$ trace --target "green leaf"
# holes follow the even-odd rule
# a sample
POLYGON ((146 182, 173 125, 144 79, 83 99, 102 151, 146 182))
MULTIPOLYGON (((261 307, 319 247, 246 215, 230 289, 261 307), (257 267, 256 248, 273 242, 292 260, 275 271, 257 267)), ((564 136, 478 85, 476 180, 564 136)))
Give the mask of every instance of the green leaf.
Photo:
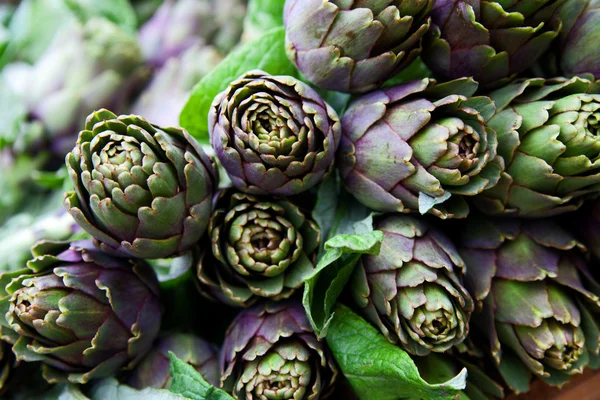
POLYGON ((467 373, 465 369, 448 381, 438 384, 429 384, 420 377, 418 369, 409 355, 400 348, 391 343, 372 326, 348 308, 340 304, 336 307, 335 312, 328 329, 327 342, 340 368, 350 383, 354 391, 360 399, 394 400, 410 398, 419 398, 429 400, 440 400, 453 399, 465 388, 467 373))
POLYGON ((88 392, 91 400, 102 400, 106 399, 123 400, 136 400, 140 399, 149 400, 181 400, 186 398, 182 396, 164 389, 148 388, 141 390, 137 390, 126 385, 120 384, 116 379, 112 377, 93 382, 89 391, 88 392))
POLYGON ((200 81, 193 89, 191 94, 180 115, 180 125, 201 142, 208 143, 208 116, 209 110, 215 96, 226 89, 231 82, 246 72, 255 69, 259 69, 274 75, 286 75, 297 76, 297 70, 288 59, 285 50, 285 32, 282 26, 272 30, 255 40, 244 44, 232 52, 213 70, 200 81))
POLYGON ((247 11, 244 21, 244 25, 243 40, 248 41, 255 40, 271 29, 283 26, 283 11, 285 0, 249 0, 247 11))
POLYGON ((193 400, 234 400, 231 396, 224 391, 213 386, 206 382, 201 375, 193 367, 177 358, 174 353, 169 352, 170 364, 169 368, 172 378, 172 382, 170 390, 172 392, 193 400))
MULTIPOLYGON (((350 194, 344 189, 342 189, 338 199, 338 206, 333 224, 329 233, 329 237, 342 233, 347 234, 353 234, 363 232, 365 231, 356 224, 361 221, 365 221, 372 213, 372 211, 359 202, 350 194)), ((372 230, 372 229, 367 229, 367 231, 372 230)))
POLYGON ((420 80, 424 78, 432 78, 434 77, 432 72, 425 64, 420 57, 419 57, 404 69, 385 82, 383 86, 385 87, 397 85, 411 81, 416 80, 420 80))
POLYGON ((325 253, 320 259, 313 273, 305 279, 305 284, 303 296, 303 304, 312 327, 319 338, 325 337, 332 317, 332 311, 337 302, 337 300, 350 278, 357 262, 363 253, 377 255, 380 250, 381 243, 383 239, 383 231, 371 231, 353 235, 341 234, 332 238, 325 243, 325 253))

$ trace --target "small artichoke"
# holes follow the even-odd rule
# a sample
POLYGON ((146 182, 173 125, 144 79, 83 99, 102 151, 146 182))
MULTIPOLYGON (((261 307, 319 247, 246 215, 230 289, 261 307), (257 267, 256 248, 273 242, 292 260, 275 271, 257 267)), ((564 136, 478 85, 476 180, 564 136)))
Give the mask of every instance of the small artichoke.
POLYGON ((197 274, 200 290, 209 297, 232 305, 249 306, 262 297, 278 300, 290 297, 303 283, 304 279, 313 271, 317 251, 320 241, 320 231, 316 223, 305 215, 296 205, 289 201, 266 199, 238 192, 225 191, 221 194, 210 220, 208 231, 211 243, 212 255, 209 250, 205 251, 198 264, 197 274))
POLYGON ((178 57, 189 48, 196 46, 215 46, 220 52, 225 53, 232 49, 239 41, 242 33, 246 0, 165 0, 150 20, 145 23, 139 30, 138 40, 147 63, 154 68, 161 68, 171 57, 178 57))
POLYGON ((366 0, 354 1, 332 0, 287 0, 284 9, 284 22, 286 29, 286 48, 290 59, 307 79, 316 85, 325 89, 355 93, 367 92, 376 88, 393 75, 410 64, 421 53, 421 40, 428 30, 430 25, 429 12, 435 0, 366 0))
POLYGON ((164 335, 158 338, 147 355, 135 368, 126 381, 128 385, 138 389, 143 389, 148 387, 157 388, 169 388, 171 384, 171 377, 169 373, 169 352, 173 352, 178 358, 194 367, 203 377, 209 383, 214 386, 218 386, 220 378, 218 355, 218 348, 193 334, 175 333, 174 334, 164 335))
POLYGON ((272 76, 262 71, 254 70, 247 73, 230 84, 229 88, 214 98, 209 114, 209 129, 213 148, 235 187, 244 192, 257 195, 289 196, 305 191, 320 182, 333 168, 334 156, 340 140, 341 126, 336 112, 309 86, 289 76, 272 76))
POLYGON ((550 220, 489 219, 478 217, 468 218, 461 230, 459 251, 467 267, 465 283, 478 305, 479 311, 473 315, 472 322, 486 340, 490 351, 508 385, 518 391, 528 390, 518 383, 523 381, 523 374, 532 373, 555 385, 560 385, 570 379, 571 375, 581 373, 592 357, 597 357, 600 349, 600 337, 597 313, 600 309, 600 285, 593 280, 578 249, 584 248, 571 235, 550 220))
POLYGON ((445 79, 454 79, 465 76, 471 76, 483 86, 501 86, 528 68, 548 49, 560 30, 561 26, 560 20, 554 17, 556 11, 566 0, 437 0, 431 12, 432 26, 424 41, 422 58, 431 70, 437 75, 445 79))
POLYGON ((125 115, 118 117, 110 111, 102 109, 90 115, 73 151, 67 155, 66 162, 75 190, 66 194, 65 205, 78 224, 96 239, 96 244, 104 251, 118 255, 145 258, 165 258, 183 253, 195 245, 205 232, 211 212, 213 191, 217 186, 217 176, 212 160, 205 155, 200 146, 186 131, 180 128, 162 128, 151 124, 139 116, 125 115))
POLYGON ((298 302, 288 300, 276 303, 270 302, 254 306, 241 312, 229 327, 221 353, 221 386, 236 398, 242 400, 259 399, 298 400, 312 400, 325 399, 331 394, 338 372, 333 360, 324 344, 317 339, 311 328, 302 305, 298 302))
POLYGON ((531 79, 509 85, 489 94, 496 105, 497 113, 487 124, 498 133, 498 153, 504 160, 506 169, 497 185, 476 197, 475 204, 484 213, 495 215, 503 214, 527 217, 545 217, 572 211, 580 207, 584 200, 600 194, 600 137, 598 133, 600 126, 600 84, 580 76, 570 79, 558 78, 549 80, 531 79))
POLYGON ((346 187, 361 203, 375 210, 393 212, 408 212, 418 210, 422 213, 428 212, 440 218, 464 217, 470 212, 463 196, 473 196, 496 184, 504 167, 501 159, 496 154, 498 144, 495 131, 486 126, 486 121, 495 113, 492 101, 486 97, 469 97, 477 90, 477 83, 467 78, 437 85, 432 79, 425 79, 382 89, 360 97, 350 104, 342 120, 343 134, 337 157, 337 163, 346 187))
POLYGON ((33 259, 28 262, 25 269, 0 275, 3 294, 0 306, 2 312, 0 316, 3 338, 13 344, 13 350, 18 359, 29 361, 42 361, 44 377, 49 383, 62 382, 85 383, 92 379, 111 376, 122 368, 132 368, 149 350, 160 328, 161 309, 158 284, 151 268, 141 261, 133 259, 129 260, 111 257, 97 249, 88 241, 70 243, 42 241, 32 248, 33 259))
POLYGON ((379 218, 373 228, 383 231, 384 235, 379 256, 367 255, 362 256, 356 268, 352 283, 352 295, 368 320, 375 324, 392 343, 397 343, 410 353, 416 355, 426 355, 432 352, 444 352, 464 341, 469 331, 469 319, 474 308, 473 301, 461 282, 465 267, 453 244, 444 234, 412 216, 392 215, 379 218))
POLYGON ((135 37, 107 19, 93 18, 84 25, 78 23, 68 24, 61 28, 50 46, 33 66, 22 62, 7 65, 2 72, 4 80, 17 97, 22 99, 29 120, 22 123, 19 128, 13 127, 16 132, 4 132, 0 134, 8 134, 8 141, 13 137, 27 137, 28 143, 23 144, 26 148, 43 145, 46 140, 49 149, 62 158, 71 149, 76 138, 74 134, 80 129, 81 122, 89 113, 101 107, 109 107, 118 111, 122 111, 134 90, 145 80, 149 71, 144 67, 141 51, 135 37))

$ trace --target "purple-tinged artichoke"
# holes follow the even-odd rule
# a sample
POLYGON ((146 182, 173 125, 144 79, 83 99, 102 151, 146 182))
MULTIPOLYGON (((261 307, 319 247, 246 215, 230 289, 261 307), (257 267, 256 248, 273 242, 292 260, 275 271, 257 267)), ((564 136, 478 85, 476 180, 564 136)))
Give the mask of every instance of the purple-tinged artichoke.
POLYGON ((111 376, 119 370, 134 367, 151 347, 160 327, 161 309, 158 284, 151 268, 141 260, 114 258, 100 251, 87 241, 67 243, 42 241, 32 248, 33 259, 28 262, 25 269, 0 275, 3 297, 0 303, 1 312, 2 337, 13 344, 13 350, 18 359, 28 361, 42 361, 44 378, 49 382, 64 382, 85 383, 92 379, 111 376))
POLYGON ((597 40, 600 33, 600 0, 568 0, 558 12, 563 25, 557 40, 557 45, 552 47, 544 58, 539 61, 542 71, 550 73, 548 77, 559 76, 566 76, 570 77, 587 73, 593 74, 595 78, 600 79, 600 56, 597 50, 597 40))
POLYGON ((219 386, 220 373, 217 347, 194 335, 182 333, 175 333, 162 336, 158 338, 144 359, 140 361, 126 381, 128 385, 138 389, 151 388, 169 388, 171 384, 171 377, 169 373, 169 352, 173 352, 178 358, 194 367, 203 377, 209 383, 214 386, 219 386))
POLYGON ((67 155, 66 162, 75 190, 66 194, 65 205, 78 224, 95 238, 96 244, 104 251, 121 256, 145 258, 165 258, 178 255, 192 248, 205 232, 212 208, 212 195, 217 186, 217 177, 213 162, 203 151, 198 143, 182 128, 164 128, 151 124, 139 116, 131 115, 118 116, 104 109, 90 115, 73 151, 67 155))
POLYGON ((211 46, 196 45, 189 48, 179 56, 170 58, 160 69, 156 70, 152 79, 133 105, 131 112, 136 115, 142 115, 147 119, 160 126, 177 126, 179 122, 179 115, 186 102, 193 87, 222 60, 222 56, 211 46))
POLYGON ((3 78, 11 90, 23 103, 29 120, 14 128, 15 132, 1 132, 0 137, 8 134, 7 141, 23 140, 25 149, 46 144, 48 148, 61 158, 72 148, 83 119, 89 114, 100 107, 110 107, 118 112, 123 111, 133 92, 149 76, 149 70, 144 66, 141 51, 134 36, 108 20, 95 18, 90 20, 84 25, 77 23, 65 25, 57 34, 51 45, 33 66, 22 62, 7 65, 2 72, 3 78))
POLYGON ((211 45, 225 53, 235 46, 241 37, 245 12, 245 0, 165 0, 150 20, 140 28, 138 38, 144 57, 153 68, 161 68, 171 57, 178 57, 189 48, 200 45, 211 45))
POLYGON ((437 75, 445 79, 454 79, 470 75, 484 87, 493 85, 500 86, 528 68, 548 49, 560 30, 561 26, 560 20, 554 17, 556 11, 566 0, 437 0, 431 12, 432 26, 424 41, 422 58, 431 70, 437 75))
POLYGON ((375 89, 397 72, 409 65, 421 53, 421 40, 430 27, 430 19, 428 15, 435 0, 356 0, 286 0, 284 12, 284 22, 286 29, 286 46, 289 58, 309 81, 322 88, 344 92, 359 93, 375 89))
POLYGON ((318 184, 333 168, 335 152, 340 142, 341 126, 336 112, 309 86, 291 76, 272 76, 262 71, 254 70, 247 73, 231 83, 228 89, 215 97, 209 113, 209 129, 213 148, 236 188, 249 194, 260 195, 288 196, 300 193, 318 184))
POLYGON ((311 328, 302 305, 298 302, 288 300, 280 302, 260 304, 242 311, 229 327, 221 353, 221 386, 237 399, 244 400, 255 399, 302 400, 315 400, 327 398, 333 390, 338 370, 324 343, 318 340, 311 328))
POLYGON ((392 343, 397 343, 409 353, 422 356, 434 352, 444 352, 464 341, 469 331, 469 319, 474 307, 473 300, 460 281, 466 269, 455 247, 446 235, 430 226, 425 222, 410 216, 392 215, 378 218, 373 228, 384 232, 384 236, 379 256, 363 255, 356 268, 352 284, 352 295, 368 320, 375 324, 392 343))
POLYGON ((475 197, 475 204, 483 213, 495 215, 511 215, 525 217, 546 217, 573 211, 580 207, 584 200, 600 193, 600 87, 598 83, 583 77, 575 77, 570 79, 558 78, 547 80, 536 78, 510 84, 489 94, 496 105, 496 114, 487 124, 498 133, 498 154, 503 158, 506 168, 496 186, 475 197))
POLYGON ((360 202, 374 210, 392 212, 409 212, 418 210, 422 213, 428 212, 440 218, 464 218, 469 212, 464 196, 473 196, 496 184, 504 167, 502 161, 496 154, 498 144, 495 131, 486 126, 486 122, 494 113, 494 105, 488 97, 470 97, 477 89, 477 83, 467 78, 437 85, 432 79, 425 79, 378 90, 360 97, 350 104, 342 120, 342 139, 337 156, 337 163, 346 187, 360 202))
POLYGON ((305 278, 312 273, 321 236, 318 226, 290 201, 260 198, 239 192, 225 191, 220 194, 209 224, 208 233, 211 243, 211 249, 204 249, 197 266, 198 287, 208 297, 228 304, 247 307, 262 297, 279 300, 290 297, 303 283, 305 278))
POLYGON ((491 219, 472 217, 458 230, 461 234, 459 251, 467 267, 465 283, 478 305, 479 311, 472 316, 472 328, 479 328, 475 335, 482 335, 488 343, 488 349, 496 362, 504 379, 515 391, 524 391, 528 388, 523 375, 533 373, 551 384, 560 385, 570 379, 572 375, 582 372, 592 357, 597 359, 600 348, 600 327, 597 316, 600 309, 600 286, 591 276, 580 250, 584 247, 558 225, 548 220, 491 219))

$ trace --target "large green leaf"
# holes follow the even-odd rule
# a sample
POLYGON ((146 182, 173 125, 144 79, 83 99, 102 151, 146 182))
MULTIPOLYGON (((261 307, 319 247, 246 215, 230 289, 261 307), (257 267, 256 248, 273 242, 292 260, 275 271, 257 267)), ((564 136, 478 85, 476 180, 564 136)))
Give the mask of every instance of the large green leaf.
POLYGON ((297 76, 297 70, 287 58, 285 50, 285 32, 282 26, 271 30, 256 40, 244 44, 232 52, 212 71, 201 80, 193 89, 191 94, 180 115, 180 125, 201 142, 207 143, 209 138, 208 125, 208 113, 215 96, 226 89, 231 82, 246 72, 255 69, 259 69, 274 75, 286 75, 297 76))
POLYGON ((283 26, 283 11, 285 0, 249 0, 247 11, 244 21, 244 25, 243 40, 255 40, 271 29, 283 26))
POLYGON ((328 328, 327 342, 339 366, 360 399, 394 400, 403 399, 445 400, 454 398, 465 388, 467 373, 465 368, 455 377, 445 382, 438 384, 431 384, 422 379, 415 364, 409 355, 399 347, 391 343, 371 325, 348 308, 340 304, 336 308, 328 328))
POLYGON ((193 367, 179 359, 171 352, 169 352, 170 362, 170 373, 173 379, 170 389, 171 392, 182 395, 186 398, 194 400, 234 400, 231 396, 224 391, 213 386, 206 382, 201 375, 193 367))

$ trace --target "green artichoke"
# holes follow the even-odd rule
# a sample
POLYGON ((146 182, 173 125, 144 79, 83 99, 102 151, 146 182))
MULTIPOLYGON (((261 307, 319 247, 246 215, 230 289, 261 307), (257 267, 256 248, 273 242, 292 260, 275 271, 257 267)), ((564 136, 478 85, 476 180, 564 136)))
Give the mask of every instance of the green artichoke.
POLYGON ((13 344, 13 351, 19 360, 42 361, 44 378, 50 383, 63 382, 85 383, 92 379, 111 376, 122 368, 132 368, 150 348, 160 328, 161 306, 158 295, 158 284, 151 268, 141 261, 133 259, 129 260, 111 257, 95 248, 91 242, 85 241, 71 243, 42 241, 32 248, 33 259, 28 262, 25 269, 0 275, 3 296, 0 302, 2 338, 13 344))
POLYGON ((232 305, 249 306, 262 297, 278 300, 290 297, 303 283, 305 278, 312 273, 321 237, 317 224, 303 213, 298 206, 287 200, 279 200, 260 198, 246 194, 228 190, 220 193, 215 209, 210 220, 208 231, 211 242, 212 255, 208 249, 201 255, 197 270, 199 288, 207 297, 232 305))
POLYGON ((511 388, 519 392, 528 390, 527 376, 533 373, 550 384, 561 385, 573 375, 582 372, 591 359, 598 358, 600 347, 600 326, 597 314, 600 310, 600 285, 594 281, 580 252, 584 247, 558 225, 548 220, 489 219, 474 217, 468 219, 460 229, 461 234, 459 251, 467 267, 465 282, 481 310, 473 315, 472 322, 478 331, 475 335, 486 338, 489 351, 498 365, 500 373, 511 388))
POLYGON ((268 302, 242 311, 231 324, 227 332, 221 355, 221 386, 239 400, 263 399, 292 400, 312 400, 325 399, 331 394, 338 372, 337 368, 325 345, 317 339, 311 328, 302 305, 298 302, 288 300, 276 303, 268 302))
POLYGON ((454 79, 470 75, 484 87, 499 86, 506 83, 531 66, 550 46, 561 28, 560 20, 553 17, 557 10, 566 0, 437 0, 431 12, 432 26, 424 41, 422 58, 428 66, 436 75, 446 79, 454 79))
POLYGON ((477 83, 467 78, 436 85, 434 80, 426 78, 383 89, 361 96, 350 104, 342 120, 342 140, 337 155, 337 164, 346 187, 361 203, 375 210, 393 212, 408 212, 418 210, 422 213, 428 212, 440 218, 464 217, 470 212, 464 197, 473 196, 496 184, 504 167, 502 160, 496 153, 498 144, 495 131, 485 124, 494 113, 494 105, 488 97, 471 97, 477 89, 477 83))
POLYGON ((73 151, 67 155, 66 162, 75 190, 66 194, 65 205, 78 224, 96 239, 96 244, 103 250, 113 254, 143 258, 166 258, 185 252, 194 246, 205 232, 212 207, 211 200, 217 185, 217 176, 212 160, 206 156, 198 143, 182 128, 162 128, 151 124, 142 118, 134 115, 117 116, 108 110, 103 109, 90 115, 73 151))
POLYGON ((134 36, 108 20, 94 17, 84 25, 77 23, 67 24, 60 29, 51 45, 33 65, 20 62, 7 65, 2 71, 2 77, 8 87, 23 104, 23 120, 13 124, 0 132, 0 140, 23 147, 27 150, 32 147, 47 144, 47 148, 61 158, 72 148, 76 133, 80 128, 82 120, 95 109, 106 107, 119 111, 124 109, 132 92, 148 77, 150 71, 144 66, 141 50, 134 36))
POLYGON ((387 79, 410 64, 421 53, 421 40, 428 30, 430 25, 429 13, 435 0, 366 0, 356 1, 334 0, 287 0, 284 9, 284 22, 286 29, 286 48, 290 59, 310 82, 325 89, 355 93, 367 92, 378 87, 387 79))
POLYGON ((367 319, 374 323, 392 343, 397 343, 412 355, 426 355, 432 352, 443 352, 463 342, 469 331, 469 319, 474 307, 471 297, 460 281, 465 267, 453 244, 444 234, 422 221, 410 216, 392 215, 378 218, 373 228, 384 232, 384 236, 379 256, 365 255, 361 257, 354 273, 351 291, 356 303, 362 310, 367 319))
POLYGON ((176 333, 162 336, 157 339, 152 348, 146 356, 134 369, 126 381, 128 385, 138 389, 143 389, 148 387, 159 388, 169 388, 171 384, 171 377, 169 373, 169 352, 173 352, 178 358, 194 367, 203 377, 209 383, 214 386, 218 386, 220 379, 218 356, 218 350, 215 346, 192 334, 176 333))
POLYGON ((485 191, 475 198, 475 204, 483 212, 494 215, 502 214, 529 217, 550 216, 572 211, 580 207, 584 200, 600 194, 600 138, 598 131, 600 124, 600 84, 580 76, 570 79, 558 78, 549 80, 531 79, 518 82, 492 92, 490 96, 496 105, 497 113, 487 124, 498 133, 498 154, 504 159, 506 170, 495 187, 485 191))
POLYGON ((272 76, 262 71, 250 71, 231 83, 227 89, 215 97, 209 112, 209 129, 213 148, 235 187, 241 191, 256 195, 290 196, 304 191, 318 184, 332 170, 335 153, 340 141, 341 127, 337 114, 312 88, 291 76, 272 76))

